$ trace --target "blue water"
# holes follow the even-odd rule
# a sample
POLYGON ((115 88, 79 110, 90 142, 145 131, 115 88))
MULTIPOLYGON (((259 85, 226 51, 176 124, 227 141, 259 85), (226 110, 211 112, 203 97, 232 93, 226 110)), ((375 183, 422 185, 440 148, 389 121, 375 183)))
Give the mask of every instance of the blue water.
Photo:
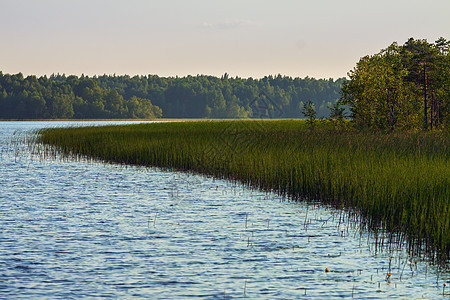
POLYGON ((260 192, 224 181, 205 177, 145 168, 119 166, 86 161, 74 161, 41 157, 31 154, 24 140, 31 130, 46 127, 81 125, 88 123, 58 122, 0 122, 0 298, 15 299, 125 298, 176 299, 196 298, 209 299, 247 298, 251 299, 338 298, 397 298, 429 299, 450 298, 450 291, 443 292, 443 282, 450 283, 450 276, 419 258, 411 258, 404 247, 391 252, 375 252, 373 239, 352 220, 338 221, 348 214, 311 204, 288 202, 275 195, 260 192))

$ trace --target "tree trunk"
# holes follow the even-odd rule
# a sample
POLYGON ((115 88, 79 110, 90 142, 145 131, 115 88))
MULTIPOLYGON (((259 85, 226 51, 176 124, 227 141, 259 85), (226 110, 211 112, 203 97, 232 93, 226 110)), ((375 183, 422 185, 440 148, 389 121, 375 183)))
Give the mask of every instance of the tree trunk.
POLYGON ((388 96, 387 99, 388 104, 390 111, 390 125, 391 131, 394 131, 394 118, 393 107, 393 103, 389 103, 391 102, 390 99, 390 91, 388 87, 387 96, 388 96))
POLYGON ((435 105, 434 98, 434 94, 432 91, 431 96, 431 101, 430 110, 431 108, 430 115, 430 130, 433 130, 435 119, 435 105))
POLYGON ((427 80, 426 65, 426 61, 425 59, 423 72, 424 74, 424 116, 425 128, 427 131, 428 127, 428 111, 427 94, 427 80))

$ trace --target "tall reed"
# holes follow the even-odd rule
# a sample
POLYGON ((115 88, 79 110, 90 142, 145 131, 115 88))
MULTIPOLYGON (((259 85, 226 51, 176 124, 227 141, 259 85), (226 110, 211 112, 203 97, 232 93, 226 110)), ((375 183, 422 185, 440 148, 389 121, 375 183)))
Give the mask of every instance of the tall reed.
POLYGON ((66 155, 84 156, 109 162, 161 167, 173 170, 182 170, 202 173, 238 181, 254 187, 279 193, 295 199, 317 199, 329 204, 356 210, 369 228, 398 233, 407 239, 412 247, 423 249, 439 261, 448 261, 450 252, 450 167, 449 134, 444 132, 392 133, 341 131, 323 126, 312 131, 307 128, 305 122, 294 120, 272 121, 218 121, 176 122, 118 126, 93 127, 43 130, 40 135, 40 142, 53 146, 66 155))

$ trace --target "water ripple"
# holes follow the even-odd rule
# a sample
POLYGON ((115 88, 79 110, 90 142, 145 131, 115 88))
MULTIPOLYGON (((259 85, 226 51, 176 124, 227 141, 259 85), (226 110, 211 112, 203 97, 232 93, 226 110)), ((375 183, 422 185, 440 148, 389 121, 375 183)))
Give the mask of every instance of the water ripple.
POLYGON ((274 195, 261 193, 224 181, 190 175, 149 169, 79 162, 31 159, 27 147, 19 142, 11 143, 13 133, 51 126, 70 126, 74 123, 16 122, 2 122, 0 133, 1 148, 0 165, 0 252, 0 298, 36 299, 99 298, 205 299, 252 298, 256 299, 329 298, 374 298, 400 297, 433 299, 450 296, 443 296, 443 282, 449 282, 450 276, 418 258, 412 258, 402 249, 392 252, 375 253, 372 239, 352 221, 340 222, 341 212, 313 205, 289 202, 274 195), (393 275, 386 279, 387 271, 393 275))

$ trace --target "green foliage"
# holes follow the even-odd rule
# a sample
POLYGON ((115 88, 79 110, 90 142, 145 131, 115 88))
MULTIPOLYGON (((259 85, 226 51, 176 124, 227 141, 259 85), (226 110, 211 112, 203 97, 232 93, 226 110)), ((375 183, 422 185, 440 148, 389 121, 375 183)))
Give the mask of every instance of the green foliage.
POLYGON ((278 121, 238 121, 181 122, 82 128, 50 129, 42 131, 41 139, 45 144, 52 145, 67 155, 86 156, 104 161, 157 167, 198 172, 238 181, 251 186, 297 198, 323 201, 336 206, 353 208, 361 215, 365 225, 374 230, 385 230, 395 233, 403 233, 417 252, 421 249, 444 260, 450 256, 450 165, 449 134, 442 131, 410 133, 364 133, 357 131, 338 131, 323 125, 311 131, 305 121, 286 120, 278 121))
POLYGON ((302 114, 308 119, 306 121, 310 128, 310 129, 314 129, 316 119, 316 115, 317 115, 314 103, 311 101, 309 101, 303 106, 302 110, 302 114))
POLYGON ((75 76, 56 76, 36 78, 35 76, 29 76, 25 79, 20 73, 15 75, 4 74, 0 72, 0 119, 69 119, 73 118, 86 119, 111 118, 141 118, 146 119, 157 118, 162 115, 161 109, 151 103, 149 99, 134 96, 127 100, 116 91, 112 89, 101 88, 94 79, 83 76, 79 78, 75 76))
POLYGON ((271 100, 266 103, 272 111, 275 104, 280 113, 276 117, 291 118, 301 118, 302 103, 311 100, 315 105, 319 117, 327 116, 327 103, 335 103, 338 99, 343 80, 318 80, 307 77, 303 79, 283 76, 268 76, 258 80, 250 78, 246 79, 237 77, 231 78, 227 75, 221 78, 201 75, 195 76, 163 78, 155 75, 143 76, 109 76, 105 75, 97 77, 53 75, 48 78, 31 76, 24 78, 22 74, 10 75, 0 73, 0 119, 41 118, 149 118, 161 116, 168 118, 257 118, 261 115, 252 108, 252 103, 263 92, 271 100))
POLYGON ((376 55, 363 57, 349 74, 350 80, 344 81, 340 103, 350 107, 354 124, 361 128, 373 128, 394 130, 395 129, 444 128, 449 121, 450 69, 449 42, 442 38, 432 45, 425 40, 415 40, 411 38, 402 47, 394 43, 376 55))
POLYGON ((341 105, 340 101, 338 101, 333 104, 328 104, 328 109, 330 110, 330 114, 328 120, 329 120, 337 127, 341 128, 345 127, 346 120, 345 117, 345 108, 341 105))

